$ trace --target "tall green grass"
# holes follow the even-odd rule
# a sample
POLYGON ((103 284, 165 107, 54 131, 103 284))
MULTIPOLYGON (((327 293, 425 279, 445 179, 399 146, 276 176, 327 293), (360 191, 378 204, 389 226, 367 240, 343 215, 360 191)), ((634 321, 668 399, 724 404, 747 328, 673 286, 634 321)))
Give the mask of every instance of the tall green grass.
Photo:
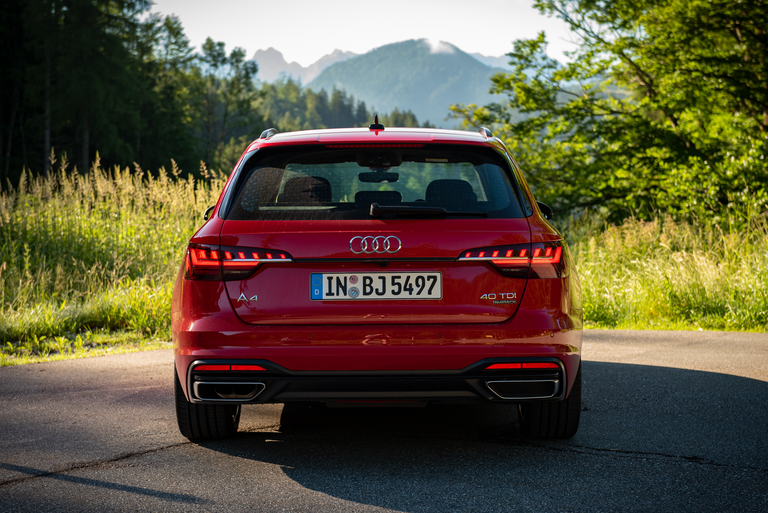
POLYGON ((768 331, 768 220, 765 215, 747 215, 734 208, 729 218, 719 222, 684 223, 665 217, 650 222, 628 219, 620 226, 608 225, 597 217, 588 215, 564 220, 560 228, 568 240, 577 265, 584 292, 585 325, 595 327, 635 329, 686 329, 768 331))
MULTIPOLYGON (((102 169, 97 162, 86 176, 68 170, 64 161, 49 178, 23 176, 19 184, 0 194, 0 354, 66 353, 66 343, 73 347, 92 333, 122 330, 140 338, 170 339, 170 306, 173 283, 188 239, 202 223, 201 212, 216 201, 226 176, 202 169, 204 179, 184 178, 175 164, 152 175, 140 169, 102 169)), ((665 329, 768 330, 768 219, 735 211, 731 220, 691 224, 662 217, 650 223, 629 219, 620 226, 611 226, 592 214, 557 221, 570 244, 583 285, 586 325, 591 327, 665 329)))
POLYGON ((188 240, 202 222, 201 215, 205 208, 215 203, 226 177, 220 173, 213 174, 202 168, 205 179, 197 182, 191 175, 184 179, 174 163, 169 171, 161 169, 154 176, 140 169, 102 169, 97 161, 87 175, 69 172, 65 160, 49 178, 23 176, 18 186, 0 194, 0 342, 25 342, 42 337, 70 336, 86 330, 127 330, 149 336, 169 338, 170 303, 174 278, 188 240))

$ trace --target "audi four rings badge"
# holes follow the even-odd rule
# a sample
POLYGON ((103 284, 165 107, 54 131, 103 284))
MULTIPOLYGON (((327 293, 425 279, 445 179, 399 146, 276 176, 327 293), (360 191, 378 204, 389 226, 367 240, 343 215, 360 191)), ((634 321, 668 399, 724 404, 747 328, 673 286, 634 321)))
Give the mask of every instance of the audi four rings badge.
POLYGON ((388 253, 396 253, 401 249, 402 243, 398 237, 394 236, 365 236, 367 237, 356 236, 351 239, 349 245, 351 251, 356 254, 366 253, 367 254, 377 253, 381 254, 388 253))

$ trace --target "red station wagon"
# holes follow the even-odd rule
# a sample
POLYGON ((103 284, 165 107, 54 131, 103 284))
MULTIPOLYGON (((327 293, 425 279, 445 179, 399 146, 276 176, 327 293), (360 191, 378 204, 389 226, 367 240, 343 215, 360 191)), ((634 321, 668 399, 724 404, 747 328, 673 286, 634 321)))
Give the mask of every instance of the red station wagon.
POLYGON ((174 288, 172 311, 177 419, 182 435, 194 440, 222 438, 236 433, 242 405, 314 401, 333 406, 487 402, 517 404, 523 435, 533 438, 569 438, 577 432, 581 407, 582 306, 580 285, 566 242, 547 220, 552 210, 534 200, 520 170, 502 142, 484 127, 477 132, 432 129, 386 128, 376 122, 367 129, 334 129, 279 133, 270 128, 248 147, 235 168, 210 216, 190 242, 174 288))

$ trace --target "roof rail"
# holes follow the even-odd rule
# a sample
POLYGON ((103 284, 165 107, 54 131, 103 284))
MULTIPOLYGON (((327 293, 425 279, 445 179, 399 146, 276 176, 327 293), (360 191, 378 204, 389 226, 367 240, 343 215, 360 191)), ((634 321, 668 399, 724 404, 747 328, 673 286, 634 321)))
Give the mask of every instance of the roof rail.
POLYGON ((490 129, 486 127, 480 127, 479 130, 479 132, 487 138, 491 138, 494 136, 493 135, 490 129))
POLYGON ((263 131, 260 136, 259 139, 268 139, 278 133, 278 130, 274 128, 270 128, 268 129, 263 131))

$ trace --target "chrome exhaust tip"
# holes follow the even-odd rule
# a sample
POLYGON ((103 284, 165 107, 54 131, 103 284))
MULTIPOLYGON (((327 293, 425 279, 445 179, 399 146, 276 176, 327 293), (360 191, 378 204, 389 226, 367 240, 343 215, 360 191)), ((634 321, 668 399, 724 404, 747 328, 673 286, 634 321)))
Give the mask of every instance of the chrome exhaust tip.
POLYGON ((537 380, 500 380, 486 381, 486 385, 491 392, 501 399, 508 400, 517 400, 550 399, 555 398, 560 392, 560 379, 539 379, 537 380))
POLYGON ((194 394, 198 399, 206 401, 233 402, 248 402, 256 398, 266 387, 264 383, 258 382, 239 382, 209 381, 194 381, 193 386, 194 394))

